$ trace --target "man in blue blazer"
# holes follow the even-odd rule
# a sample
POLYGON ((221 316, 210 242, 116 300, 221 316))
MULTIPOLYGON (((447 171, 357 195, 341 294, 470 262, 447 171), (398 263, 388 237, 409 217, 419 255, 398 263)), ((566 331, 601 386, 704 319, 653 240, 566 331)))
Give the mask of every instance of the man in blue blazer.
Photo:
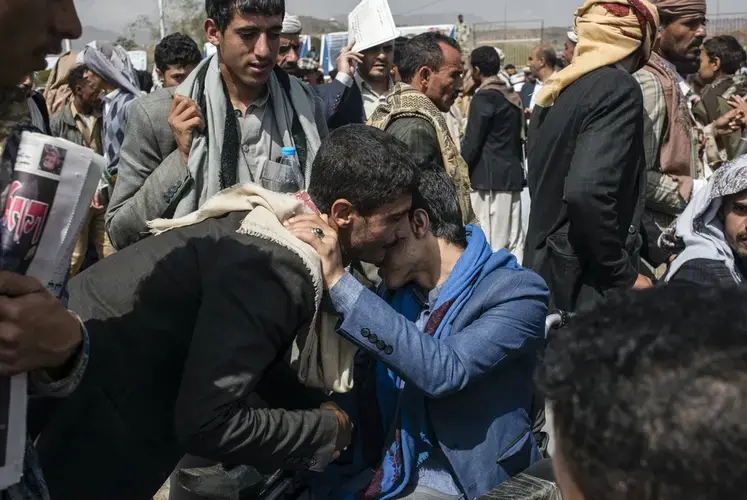
POLYGON ((493 253, 480 227, 463 226, 456 191, 443 169, 433 166, 422 170, 419 191, 414 197, 409 231, 390 250, 380 272, 388 289, 380 297, 364 288, 343 267, 336 231, 318 217, 304 216, 290 220, 290 231, 314 247, 322 257, 326 284, 334 307, 343 316, 337 332, 367 353, 371 366, 356 369, 356 436, 351 461, 360 467, 325 494, 337 497, 363 492, 370 499, 402 498, 413 493, 443 499, 476 498, 529 466, 540 457, 531 429, 530 409, 533 396, 532 376, 537 356, 544 342, 544 324, 549 293, 541 277, 521 267, 507 249, 493 253))

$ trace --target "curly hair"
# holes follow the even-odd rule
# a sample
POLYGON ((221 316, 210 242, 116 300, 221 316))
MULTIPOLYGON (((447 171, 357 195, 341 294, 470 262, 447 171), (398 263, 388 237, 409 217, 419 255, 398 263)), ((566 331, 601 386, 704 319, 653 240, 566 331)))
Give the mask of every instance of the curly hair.
POLYGON ((669 285, 616 298, 586 316, 578 317, 571 328, 559 331, 550 339, 542 366, 538 369, 537 384, 551 402, 560 451, 574 480, 587 500, 698 500, 740 498, 747 489, 747 306, 747 289, 669 285))
POLYGON ((195 41, 187 35, 179 33, 173 33, 163 38, 155 48, 154 58, 156 67, 162 72, 166 72, 170 66, 177 66, 198 65, 202 57, 200 50, 195 41))

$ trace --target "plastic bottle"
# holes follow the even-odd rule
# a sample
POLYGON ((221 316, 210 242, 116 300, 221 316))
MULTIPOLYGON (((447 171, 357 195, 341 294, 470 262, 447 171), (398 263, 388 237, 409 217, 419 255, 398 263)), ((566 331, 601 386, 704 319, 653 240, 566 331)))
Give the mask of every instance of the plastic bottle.
POLYGON ((277 191, 284 193, 295 193, 304 188, 303 175, 296 153, 295 147, 283 147, 281 151, 280 170, 276 181, 277 191))

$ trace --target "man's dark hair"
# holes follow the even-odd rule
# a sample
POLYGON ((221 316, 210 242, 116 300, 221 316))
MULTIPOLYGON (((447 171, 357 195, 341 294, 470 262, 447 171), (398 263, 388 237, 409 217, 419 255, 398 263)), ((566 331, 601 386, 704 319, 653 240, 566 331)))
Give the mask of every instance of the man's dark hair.
POLYGON ((169 66, 180 66, 195 65, 199 64, 202 58, 201 52, 197 44, 192 38, 187 35, 179 33, 175 33, 167 36, 162 39, 155 48, 154 58, 156 67, 163 73, 167 71, 169 66))
POLYGON ((67 83, 71 91, 75 94, 76 87, 85 85, 85 75, 89 68, 83 64, 79 64, 70 69, 67 78, 67 83))
POLYGON ((572 320, 571 327, 552 333, 536 381, 551 403, 560 451, 573 478, 585 498, 617 500, 690 500, 739 498, 747 491, 747 465, 744 459, 747 436, 747 289, 669 285, 615 298, 589 314, 572 320))
POLYGON ((205 7, 207 17, 213 20, 221 32, 224 32, 233 19, 236 13, 247 14, 257 14, 265 16, 284 16, 285 12, 285 0, 206 0, 205 7))
POLYGON ((427 67, 434 71, 438 71, 443 63, 443 53, 440 44, 443 43, 459 51, 461 50, 456 40, 439 32, 427 32, 416 36, 409 40, 403 47, 399 64, 397 64, 401 78, 404 83, 411 83, 420 68, 427 67))
POLYGON ((408 43, 410 39, 403 36, 395 38, 394 43, 393 60, 393 64, 399 68, 399 66, 402 56, 404 47, 408 43))
POLYGON ((154 84, 151 72, 143 70, 135 70, 139 88, 144 92, 149 93, 153 87, 154 84))
POLYGON ((417 189, 413 196, 413 210, 422 209, 427 213, 430 221, 430 231, 436 237, 442 239, 451 244, 466 248, 467 244, 467 237, 456 188, 453 182, 447 174, 444 168, 434 163, 424 163, 420 165, 417 189))
POLYGON ((722 72, 727 75, 732 75, 736 73, 747 60, 747 54, 737 39, 732 36, 726 35, 714 37, 704 42, 704 48, 710 60, 719 58, 722 72))
POLYGON ((308 192, 319 210, 323 213, 329 213, 334 202, 340 199, 347 199, 361 215, 368 216, 382 206, 396 201, 400 196, 413 193, 417 185, 417 165, 408 147, 398 139, 376 128, 358 124, 341 127, 335 130, 323 141, 314 161, 308 192))
POLYGON ((537 55, 539 59, 544 59, 547 66, 551 68, 557 68, 560 63, 560 59, 552 45, 548 44, 543 44, 538 47, 537 51, 537 55))
POLYGON ((481 75, 488 77, 497 75, 500 70, 500 58, 497 52, 494 48, 486 46, 482 46, 475 49, 471 54, 471 65, 478 68, 480 71, 481 75))

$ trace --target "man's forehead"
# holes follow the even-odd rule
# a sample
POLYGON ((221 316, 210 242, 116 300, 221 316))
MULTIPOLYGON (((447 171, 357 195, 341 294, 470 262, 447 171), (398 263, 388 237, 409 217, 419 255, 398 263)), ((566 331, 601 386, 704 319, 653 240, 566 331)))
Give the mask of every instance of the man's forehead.
POLYGON ((251 28, 267 30, 272 29, 282 29, 283 16, 279 15, 273 16, 266 16, 261 14, 247 13, 242 13, 238 10, 233 18, 229 27, 233 29, 251 28))

